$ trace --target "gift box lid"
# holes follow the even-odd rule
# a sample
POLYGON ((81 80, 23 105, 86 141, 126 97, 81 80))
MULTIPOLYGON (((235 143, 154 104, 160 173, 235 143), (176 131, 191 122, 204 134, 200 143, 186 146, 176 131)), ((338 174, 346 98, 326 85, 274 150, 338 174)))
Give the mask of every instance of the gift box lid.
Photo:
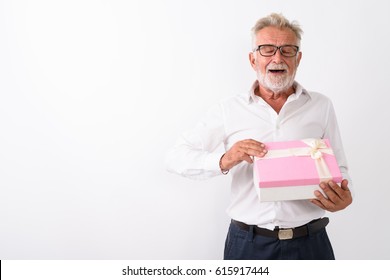
POLYGON ((332 180, 339 183, 342 179, 341 173, 332 149, 328 139, 302 139, 304 140, 280 142, 271 142, 265 143, 268 153, 262 158, 255 158, 254 167, 255 184, 261 188, 277 187, 296 186, 317 185, 323 181, 332 180))

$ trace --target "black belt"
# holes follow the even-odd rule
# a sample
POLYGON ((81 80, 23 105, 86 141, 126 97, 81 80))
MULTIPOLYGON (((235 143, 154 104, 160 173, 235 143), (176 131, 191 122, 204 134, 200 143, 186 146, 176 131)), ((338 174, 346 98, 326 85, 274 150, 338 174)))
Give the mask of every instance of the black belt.
MULTIPOLYGON (((320 219, 314 220, 309 223, 299 227, 294 228, 280 229, 270 230, 262 228, 256 226, 252 226, 255 234, 258 235, 275 238, 282 240, 297 238, 306 236, 310 233, 314 233, 326 227, 329 222, 329 218, 325 217, 320 219)), ((241 222, 232 219, 232 223, 236 225, 243 230, 248 231, 250 230, 251 226, 241 222)))

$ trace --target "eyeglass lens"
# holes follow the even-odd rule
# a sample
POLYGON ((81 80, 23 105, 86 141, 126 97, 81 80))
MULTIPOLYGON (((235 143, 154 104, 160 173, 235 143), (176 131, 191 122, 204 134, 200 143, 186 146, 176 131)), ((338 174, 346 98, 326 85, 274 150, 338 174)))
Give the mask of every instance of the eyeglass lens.
POLYGON ((271 56, 275 55, 276 51, 279 49, 282 55, 287 57, 291 57, 296 55, 298 51, 298 49, 296 46, 290 45, 279 46, 269 45, 263 45, 259 46, 259 51, 262 56, 271 56))

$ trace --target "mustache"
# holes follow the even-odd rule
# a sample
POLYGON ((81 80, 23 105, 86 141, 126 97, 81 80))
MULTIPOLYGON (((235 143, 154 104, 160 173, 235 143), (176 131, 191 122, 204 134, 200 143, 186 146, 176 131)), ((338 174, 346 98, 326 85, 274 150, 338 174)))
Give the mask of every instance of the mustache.
POLYGON ((267 72, 269 70, 287 70, 288 68, 287 64, 283 63, 278 64, 274 63, 269 65, 266 68, 267 72))

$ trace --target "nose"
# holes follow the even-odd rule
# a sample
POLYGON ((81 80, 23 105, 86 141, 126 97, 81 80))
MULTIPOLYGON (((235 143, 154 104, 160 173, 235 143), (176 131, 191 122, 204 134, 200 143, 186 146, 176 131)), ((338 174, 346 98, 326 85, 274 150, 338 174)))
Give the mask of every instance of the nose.
POLYGON ((272 57, 273 62, 278 63, 282 62, 282 59, 283 57, 280 51, 280 49, 278 49, 274 55, 272 57))

